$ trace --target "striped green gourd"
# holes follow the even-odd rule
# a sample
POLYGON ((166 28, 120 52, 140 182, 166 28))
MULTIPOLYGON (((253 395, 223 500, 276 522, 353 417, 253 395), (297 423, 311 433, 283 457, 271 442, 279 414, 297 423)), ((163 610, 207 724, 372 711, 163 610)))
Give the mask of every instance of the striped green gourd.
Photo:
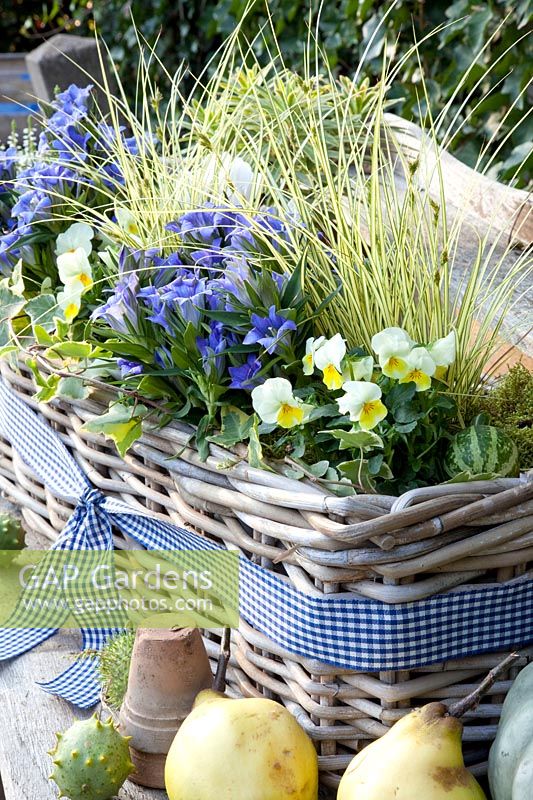
POLYGON ((446 471, 451 478, 463 472, 473 475, 486 474, 496 474, 503 477, 508 476, 516 476, 519 472, 519 463, 517 447, 511 438, 500 429, 489 425, 480 424, 469 427, 459 432, 452 441, 446 454, 444 465, 446 471))

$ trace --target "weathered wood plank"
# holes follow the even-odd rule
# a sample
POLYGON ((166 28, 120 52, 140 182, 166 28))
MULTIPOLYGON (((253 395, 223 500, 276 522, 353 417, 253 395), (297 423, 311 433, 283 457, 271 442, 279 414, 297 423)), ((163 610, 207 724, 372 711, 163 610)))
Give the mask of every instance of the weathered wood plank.
MULTIPOLYGON (((75 719, 88 717, 92 712, 75 709, 65 701, 44 692, 35 682, 41 680, 48 680, 71 663, 73 656, 79 652, 80 634, 73 632, 61 632, 37 648, 16 659, 0 664, 0 707, 1 711, 0 738, 0 773, 4 786, 5 800, 46 800, 57 797, 57 790, 48 777, 51 770, 51 762, 47 752, 55 743, 54 732, 68 727, 75 719)), ((118 796, 122 800, 163 800, 167 797, 166 792, 142 789, 127 781, 118 796)))

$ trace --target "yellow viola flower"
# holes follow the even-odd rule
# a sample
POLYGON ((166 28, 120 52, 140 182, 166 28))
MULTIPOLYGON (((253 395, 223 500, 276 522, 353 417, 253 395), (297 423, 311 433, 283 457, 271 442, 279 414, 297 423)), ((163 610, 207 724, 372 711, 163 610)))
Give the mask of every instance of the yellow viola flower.
POLYGON ((83 247, 77 247, 74 251, 70 250, 57 256, 57 263, 60 281, 66 286, 76 282, 81 283, 85 291, 89 290, 93 285, 92 269, 86 252, 83 247))
POLYGON ((409 336, 405 330, 395 327, 390 327, 374 335, 371 341, 372 349, 377 353, 380 366, 384 375, 398 380, 404 377, 408 369, 406 358, 414 346, 414 342, 409 336))
POLYGON ((303 373, 306 375, 312 375, 315 367, 315 354, 318 348, 326 341, 324 335, 317 338, 312 337, 307 339, 306 344, 306 353, 302 360, 303 368, 303 373))
POLYGON ((386 417, 388 412, 386 407, 381 400, 382 392, 378 385, 367 381, 348 381, 343 384, 344 396, 338 399, 337 403, 342 414, 349 414, 350 420, 358 423, 363 430, 371 430, 386 417))
POLYGON ((79 312, 81 305, 81 299, 84 289, 84 285, 78 281, 73 281, 66 286, 64 291, 58 293, 57 298, 58 307, 60 308, 66 321, 70 323, 75 319, 79 312))
POLYGON ((429 352, 425 347, 416 347, 410 352, 406 358, 408 369, 405 375, 400 379, 400 383, 415 382, 417 392, 429 390, 431 383, 431 379, 436 370, 436 365, 429 352))
POLYGON ((345 361, 343 372, 343 383, 350 380, 371 381, 374 369, 374 359, 370 356, 350 358, 349 356, 345 361))
POLYGON ((304 423, 312 407, 293 395, 291 383, 286 378, 269 378, 262 384, 254 388, 251 394, 253 408, 263 422, 270 424, 275 424, 287 429, 304 423))
POLYGON ((346 344, 339 332, 330 339, 324 341, 314 354, 314 362, 316 367, 322 371, 323 375, 323 382, 329 390, 334 390, 340 389, 343 383, 342 367, 341 363, 346 353, 346 344))
POLYGON ((92 249, 92 240, 94 236, 94 232, 92 227, 86 223, 82 222, 78 222, 73 224, 64 232, 57 236, 55 251, 57 256, 67 253, 74 253, 78 248, 82 248, 87 256, 91 255, 92 249))
POLYGON ((115 213, 118 225, 129 237, 137 242, 140 242, 140 230, 137 222, 133 214, 126 208, 117 206, 115 209, 115 213))
POLYGON ((455 361, 456 355, 456 333, 453 331, 445 337, 438 340, 429 345, 427 349, 436 366, 435 377, 440 380, 444 378, 448 367, 455 361))

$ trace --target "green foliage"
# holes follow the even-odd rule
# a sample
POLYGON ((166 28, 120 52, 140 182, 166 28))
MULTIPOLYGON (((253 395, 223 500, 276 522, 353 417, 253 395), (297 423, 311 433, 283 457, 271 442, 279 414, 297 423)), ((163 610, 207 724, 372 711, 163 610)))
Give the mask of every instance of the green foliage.
MULTIPOLYGON (((418 40, 420 64, 414 54, 403 63, 393 86, 394 111, 407 118, 423 118, 428 111, 421 74, 425 74, 428 97, 432 110, 449 107, 440 133, 443 139, 449 122, 455 120, 450 142, 457 156, 474 166, 480 156, 484 167, 492 156, 492 173, 509 181, 524 158, 528 157, 533 126, 531 117, 513 130, 528 111, 527 88, 533 56, 533 38, 525 36, 533 18, 533 6, 526 0, 491 0, 485 4, 475 0, 449 0, 393 2, 389 0, 338 0, 323 3, 319 18, 316 12, 318 4, 303 0, 268 0, 269 19, 264 0, 255 0, 246 16, 247 0, 177 0, 131 0, 110 0, 95 3, 94 14, 98 26, 120 68, 123 83, 134 93, 137 64, 136 34, 129 11, 143 36, 152 42, 159 35, 157 50, 163 64, 171 72, 185 60, 194 76, 200 74, 223 38, 230 34, 242 19, 243 37, 253 43, 253 52, 263 63, 277 51, 276 36, 286 66, 301 71, 307 44, 310 6, 330 68, 335 72, 351 76, 363 60, 362 75, 374 80, 381 77, 383 56, 400 60, 418 40), (487 153, 482 150, 497 128, 498 132, 487 153), (428 37, 429 33, 440 26, 440 31, 428 37)), ((532 155, 520 171, 520 182, 525 185, 531 178, 532 155)), ((167 89, 168 78, 160 68, 158 78, 162 90, 167 89)))
POLYGON ((521 470, 533 469, 533 375, 523 364, 517 364, 511 368, 505 377, 501 379, 495 388, 490 390, 476 402, 476 411, 487 413, 491 423, 503 429, 508 436, 515 442, 518 450, 521 470))
POLYGON ((119 710, 126 693, 131 657, 136 632, 129 630, 109 638, 100 654, 98 669, 104 696, 107 703, 114 710, 119 710))
POLYGON ((17 52, 29 50, 41 44, 43 40, 59 32, 70 33, 86 33, 93 30, 94 25, 91 14, 93 0, 55 0, 47 2, 38 3, 33 0, 13 0, 0 5, 0 51, 17 52))
POLYGON ((101 433, 107 438, 114 442, 120 455, 123 457, 128 449, 142 434, 142 417, 146 414, 147 410, 145 406, 127 406, 120 403, 110 405, 108 412, 84 424, 83 429, 92 433, 101 433))

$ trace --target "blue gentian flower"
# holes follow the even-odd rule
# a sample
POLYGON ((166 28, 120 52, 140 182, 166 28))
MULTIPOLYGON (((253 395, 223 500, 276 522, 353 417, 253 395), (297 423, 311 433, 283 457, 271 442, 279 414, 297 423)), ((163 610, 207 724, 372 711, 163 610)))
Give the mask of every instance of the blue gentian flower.
POLYGON ((256 314, 251 314, 251 321, 254 327, 250 330, 243 341, 244 344, 260 343, 269 354, 278 352, 280 345, 289 343, 291 332, 296 330, 296 324, 281 314, 276 313, 276 309, 273 304, 269 309, 268 317, 261 317, 256 314))
POLYGON ((144 367, 142 364, 122 358, 117 358, 116 362, 121 371, 121 377, 124 378, 130 376, 139 375, 144 372, 144 367))
POLYGON ((195 264, 207 270, 219 269, 224 261, 225 255, 224 250, 219 247, 214 246, 204 249, 191 252, 190 255, 195 264))
POLYGON ((92 320, 104 319, 111 329, 121 333, 130 333, 132 329, 137 331, 139 322, 139 313, 137 296, 139 283, 137 274, 131 271, 118 282, 112 295, 104 305, 94 310, 91 316, 92 320))
POLYGON ((12 209, 13 216, 17 218, 18 229, 21 234, 29 233, 31 229, 31 223, 37 221, 45 219, 49 217, 48 210, 52 204, 50 196, 38 189, 30 190, 19 196, 19 197, 12 209))
POLYGON ((0 236, 0 271, 4 266, 10 272, 15 265, 20 255, 20 250, 14 247, 21 237, 20 231, 12 231, 0 236))
POLYGON ((88 109, 88 105, 93 85, 91 84, 85 87, 79 87, 72 83, 67 89, 62 92, 57 94, 52 104, 53 107, 68 114, 72 114, 75 112, 81 112, 86 113, 88 109))
POLYGON ((262 381, 256 377, 261 369, 261 363, 258 357, 254 354, 249 354, 245 363, 238 366, 229 367, 228 371, 232 379, 229 388, 238 389, 242 389, 250 391, 262 381))
POLYGON ((216 211, 211 205, 207 204, 204 208, 183 214, 178 220, 171 222, 166 225, 166 229, 179 235, 183 240, 203 243, 208 243, 216 247, 220 246, 222 242, 215 219, 216 211))
POLYGON ((202 357, 202 361, 204 370, 209 379, 218 382, 220 382, 224 376, 225 368, 225 358, 223 354, 226 350, 228 345, 224 333, 224 328, 222 323, 216 322, 210 323, 210 332, 207 338, 197 337, 196 341, 198 349, 202 357))

